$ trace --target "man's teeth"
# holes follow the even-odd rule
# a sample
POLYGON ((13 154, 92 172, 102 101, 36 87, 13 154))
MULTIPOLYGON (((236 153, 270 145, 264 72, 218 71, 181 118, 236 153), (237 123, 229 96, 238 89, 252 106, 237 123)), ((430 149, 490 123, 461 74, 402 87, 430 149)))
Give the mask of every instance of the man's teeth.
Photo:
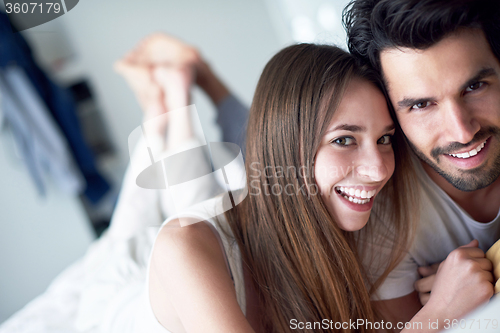
POLYGON ((343 196, 343 197, 351 202, 358 204, 364 204, 368 203, 375 194, 377 190, 373 190, 369 191, 351 188, 343 187, 336 187, 337 192, 343 196))
POLYGON ((468 158, 477 155, 477 153, 479 153, 485 145, 486 141, 482 143, 477 147, 468 152, 463 153, 459 154, 448 154, 451 156, 457 158, 468 158))

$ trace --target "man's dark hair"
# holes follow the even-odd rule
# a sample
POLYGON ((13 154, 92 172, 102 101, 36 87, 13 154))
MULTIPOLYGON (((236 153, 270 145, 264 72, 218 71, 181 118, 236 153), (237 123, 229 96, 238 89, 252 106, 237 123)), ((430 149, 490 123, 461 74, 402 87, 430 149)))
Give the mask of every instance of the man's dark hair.
POLYGON ((374 68, 381 71, 379 53, 387 48, 400 47, 407 47, 415 49, 425 49, 437 43, 448 35, 462 28, 478 28, 482 29, 496 58, 500 60, 500 0, 353 0, 343 11, 343 23, 347 31, 349 51, 364 62, 369 62, 374 68))

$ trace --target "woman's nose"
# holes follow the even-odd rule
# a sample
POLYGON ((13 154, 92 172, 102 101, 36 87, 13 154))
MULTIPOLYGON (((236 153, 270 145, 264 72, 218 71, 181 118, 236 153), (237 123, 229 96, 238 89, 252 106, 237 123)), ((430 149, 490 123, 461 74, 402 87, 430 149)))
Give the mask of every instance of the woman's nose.
POLYGON ((365 178, 377 182, 382 181, 388 177, 391 171, 390 162, 394 163, 393 162, 394 157, 392 152, 389 153, 393 155, 391 157, 386 156, 388 153, 381 152, 378 148, 372 148, 370 152, 365 152, 363 157, 359 161, 359 165, 355 168, 357 175, 361 178, 365 178), (390 157, 393 161, 389 161, 390 157))

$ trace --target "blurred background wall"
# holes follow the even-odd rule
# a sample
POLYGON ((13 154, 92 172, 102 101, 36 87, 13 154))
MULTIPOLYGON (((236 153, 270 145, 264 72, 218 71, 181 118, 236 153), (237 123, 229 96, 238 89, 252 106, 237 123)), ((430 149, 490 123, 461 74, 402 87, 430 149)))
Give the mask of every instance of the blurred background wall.
MULTIPOLYGON (((332 43, 343 47, 345 38, 340 22, 340 14, 347 0, 183 0, 84 0, 68 13, 51 22, 22 32, 34 51, 39 63, 54 80, 64 86, 83 80, 89 84, 107 138, 113 148, 113 152, 98 158, 98 166, 113 185, 113 189, 100 208, 95 209, 94 214, 110 214, 128 159, 127 138, 131 131, 140 124, 142 114, 136 101, 122 78, 113 71, 112 64, 129 50, 142 38, 151 33, 160 31, 169 33, 197 47, 231 90, 249 106, 259 76, 265 64, 273 54, 283 47, 297 41, 332 43)), ((3 179, 0 189, 0 323, 43 291, 60 271, 84 254, 86 249, 95 237, 91 225, 89 212, 78 198, 65 195, 49 183, 47 195, 43 198, 38 194, 8 137, 1 135, 0 140, 0 173, 3 179)), ((202 93, 196 89, 194 99, 208 140, 217 141, 220 134, 214 124, 214 108, 202 93)))

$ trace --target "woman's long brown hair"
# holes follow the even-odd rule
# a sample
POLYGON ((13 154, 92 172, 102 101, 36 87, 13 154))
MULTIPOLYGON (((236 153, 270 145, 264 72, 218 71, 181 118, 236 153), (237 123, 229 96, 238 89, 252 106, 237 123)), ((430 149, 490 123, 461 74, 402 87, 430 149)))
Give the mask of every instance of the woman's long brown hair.
MULTIPOLYGON (((247 267, 258 295, 263 316, 262 321, 266 332, 291 332, 291 319, 301 322, 320 322, 324 319, 342 323, 350 320, 363 319, 373 322, 377 319, 370 305, 370 295, 360 259, 357 234, 341 230, 328 211, 315 187, 314 162, 319 145, 348 84, 355 76, 378 84, 377 78, 368 70, 359 67, 347 52, 332 46, 301 44, 285 48, 270 60, 260 77, 251 108, 246 141, 246 166, 249 195, 242 203, 225 214, 241 251, 243 264, 247 267)), ((394 241, 393 256, 387 267, 385 275, 398 261, 409 240, 412 202, 409 160, 400 137, 393 143, 396 159, 396 171, 386 187, 384 196, 392 208, 379 214, 391 221, 386 229, 390 241, 394 241), (411 193, 404 197, 396 193, 411 193)), ((352 332, 351 328, 329 329, 315 327, 302 332, 334 331, 339 332, 352 332)), ((375 330, 359 328, 358 332, 374 332, 375 330)))

